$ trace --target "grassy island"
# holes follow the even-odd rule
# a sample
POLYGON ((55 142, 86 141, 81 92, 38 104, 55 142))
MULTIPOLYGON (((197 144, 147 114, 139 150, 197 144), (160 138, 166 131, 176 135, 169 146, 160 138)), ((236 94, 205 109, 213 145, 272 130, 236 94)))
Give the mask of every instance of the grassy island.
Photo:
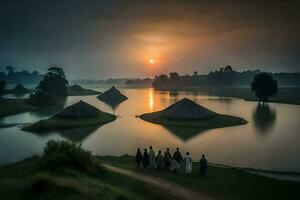
POLYGON ((0 98, 0 117, 4 117, 7 116, 21 113, 29 111, 36 110, 37 108, 30 106, 26 104, 26 99, 10 99, 0 98))
POLYGON ((216 113, 201 106, 189 99, 185 98, 181 100, 168 107, 163 110, 155 112, 143 114, 139 116, 142 119, 149 122, 162 125, 168 127, 184 127, 195 128, 208 129, 225 127, 246 124, 247 121, 239 117, 232 116, 228 115, 224 115, 216 113))
POLYGON ((108 123, 116 119, 116 116, 102 111, 82 101, 67 107, 63 110, 52 117, 48 119, 38 121, 38 122, 23 128, 23 130, 28 131, 34 132, 39 131, 44 131, 59 130, 75 128, 91 126, 95 125, 99 125, 108 123))

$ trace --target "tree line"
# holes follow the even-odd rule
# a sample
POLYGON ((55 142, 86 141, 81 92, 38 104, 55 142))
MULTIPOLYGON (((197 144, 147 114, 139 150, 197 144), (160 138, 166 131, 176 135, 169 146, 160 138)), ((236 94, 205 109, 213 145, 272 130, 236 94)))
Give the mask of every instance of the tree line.
MULTIPOLYGON (((169 75, 163 74, 156 76, 152 86, 157 89, 178 89, 184 87, 224 87, 241 86, 245 86, 249 87, 255 76, 262 72, 259 70, 251 70, 239 72, 234 70, 231 66, 227 66, 219 69, 206 74, 199 75, 196 71, 191 75, 187 74, 188 75, 180 75, 176 72, 171 72, 169 75)), ((300 73, 298 72, 296 73, 266 73, 273 77, 277 81, 280 86, 300 86, 300 73)))
POLYGON ((25 70, 21 71, 15 71, 16 68, 11 66, 7 66, 6 69, 7 72, 0 72, 0 80, 4 81, 8 84, 16 84, 20 83, 25 84, 36 84, 40 82, 43 78, 43 75, 39 74, 37 71, 29 72, 25 70))

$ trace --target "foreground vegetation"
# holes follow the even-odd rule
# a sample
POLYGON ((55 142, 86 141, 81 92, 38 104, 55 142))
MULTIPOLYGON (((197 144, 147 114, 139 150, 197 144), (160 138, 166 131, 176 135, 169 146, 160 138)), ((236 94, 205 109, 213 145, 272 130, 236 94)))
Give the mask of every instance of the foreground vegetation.
POLYGON ((106 156, 98 158, 101 162, 133 171, 137 173, 147 175, 151 177, 156 177, 164 179, 185 187, 199 192, 203 192, 217 199, 258 199, 297 199, 300 187, 300 183, 294 182, 276 180, 274 179, 255 175, 247 173, 241 169, 220 167, 216 166, 209 166, 207 174, 203 177, 198 175, 199 164, 195 162, 193 168, 192 174, 188 176, 184 173, 183 166, 181 171, 177 173, 173 173, 168 171, 156 171, 149 169, 137 169, 132 156, 125 156, 119 157, 106 156))
POLYGON ((37 131, 42 131, 59 130, 75 128, 91 126, 95 125, 99 125, 108 123, 116 119, 116 116, 108 113, 102 112, 97 116, 99 117, 87 118, 80 118, 76 119, 70 118, 64 118, 56 116, 54 116, 50 118, 45 120, 41 120, 36 123, 30 125, 23 128, 23 130, 28 131, 36 132, 37 131))
POLYGON ((26 104, 26 100, 24 99, 5 99, 0 97, 0 117, 4 117, 10 115, 17 114, 29 111, 30 111, 37 109, 33 107, 26 104))
POLYGON ((139 200, 142 199, 155 199, 159 200, 168 199, 168 197, 158 191, 147 185, 142 184, 138 181, 125 176, 108 171, 102 168, 101 164, 98 160, 91 156, 89 152, 83 150, 79 147, 65 142, 50 141, 45 149, 43 156, 36 156, 11 165, 0 167, 0 199, 4 199, 8 200, 12 199, 16 200, 23 199, 43 199, 47 200, 58 199, 70 200, 83 199, 104 199, 111 200, 116 199, 120 200, 133 199, 139 200))

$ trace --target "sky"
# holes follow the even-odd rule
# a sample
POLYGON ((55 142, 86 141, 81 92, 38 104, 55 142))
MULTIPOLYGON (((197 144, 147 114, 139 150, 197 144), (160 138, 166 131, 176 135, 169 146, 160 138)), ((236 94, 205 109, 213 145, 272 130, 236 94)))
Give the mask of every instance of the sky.
POLYGON ((83 78, 100 79, 123 77, 152 77, 158 74, 177 71, 181 74, 191 74, 196 70, 200 75, 230 64, 237 71, 256 69, 278 72, 293 72, 300 71, 300 1, 254 1, 239 1, 163 0, 23 0, 0 0, 0 69, 4 70, 7 65, 15 66, 19 70, 36 70, 44 73, 48 67, 54 65, 62 66, 70 79, 79 79, 83 78))

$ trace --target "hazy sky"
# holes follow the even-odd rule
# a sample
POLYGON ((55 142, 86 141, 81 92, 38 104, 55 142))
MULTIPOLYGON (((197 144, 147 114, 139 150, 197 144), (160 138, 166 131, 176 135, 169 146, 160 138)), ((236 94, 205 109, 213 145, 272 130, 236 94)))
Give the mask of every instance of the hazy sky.
POLYGON ((113 77, 146 77, 161 73, 167 73, 174 71, 184 74, 191 73, 196 70, 200 73, 205 73, 226 65, 231 65, 238 70, 259 68, 268 71, 300 71, 300 6, 299 1, 240 1, 160 0, 43 0, 0 0, 0 69, 4 69, 5 65, 11 65, 21 69, 44 71, 50 65, 57 64, 63 66, 69 78, 92 78, 103 79, 113 77), (154 63, 150 64, 152 58, 154 63))

